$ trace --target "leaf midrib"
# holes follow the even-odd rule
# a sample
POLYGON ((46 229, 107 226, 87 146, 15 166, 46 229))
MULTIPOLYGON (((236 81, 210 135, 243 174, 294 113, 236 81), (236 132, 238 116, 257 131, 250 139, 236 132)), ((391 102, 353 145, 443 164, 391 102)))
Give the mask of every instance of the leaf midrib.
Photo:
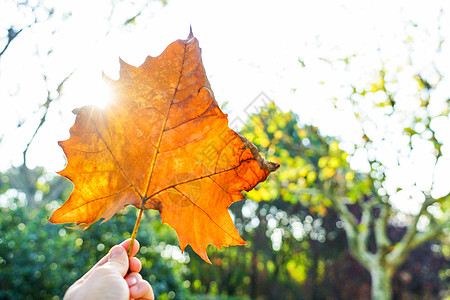
POLYGON ((166 127, 170 113, 170 110, 173 104, 176 95, 178 91, 178 88, 182 78, 183 74, 184 66, 185 62, 186 54, 187 43, 184 43, 184 49, 183 56, 180 73, 179 79, 170 103, 164 123, 161 130, 157 144, 155 146, 156 150, 152 162, 151 161, 149 180, 148 180, 146 189, 144 195, 140 195, 142 203, 140 204, 143 206, 147 200, 148 200, 146 196, 148 193, 152 179, 153 173, 155 168, 156 162, 158 155, 160 152, 160 147, 162 140, 166 127))

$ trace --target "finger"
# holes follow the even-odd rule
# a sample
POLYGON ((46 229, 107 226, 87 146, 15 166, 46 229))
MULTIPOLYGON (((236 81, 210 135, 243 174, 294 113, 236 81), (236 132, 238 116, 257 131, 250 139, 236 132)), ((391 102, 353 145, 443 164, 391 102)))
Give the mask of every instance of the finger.
POLYGON ((111 251, 110 249, 110 252, 107 254, 96 263, 87 273, 83 275, 82 279, 84 279, 88 278, 93 271, 99 267, 105 264, 109 260, 111 251))
POLYGON ((151 286, 148 282, 144 280, 140 280, 134 285, 130 287, 130 297, 136 299, 154 300, 154 295, 153 290, 151 286))
MULTIPOLYGON (((99 267, 105 264, 109 260, 111 251, 110 249, 110 252, 97 262, 82 278, 83 279, 84 279, 88 278, 93 271, 94 270, 99 267)), ((139 241, 135 239, 135 240, 131 254, 132 258, 138 251, 140 247, 139 241)), ((129 245, 132 239, 128 239, 119 244, 126 250, 128 250, 129 245)), ((137 271, 133 269, 132 271, 138 272, 141 270, 137 271)))
POLYGON ((110 256, 107 263, 106 263, 102 266, 110 269, 115 272, 117 272, 123 276, 126 274, 129 268, 129 259, 127 255, 126 251, 122 246, 118 245, 117 245, 112 248, 110 252, 110 256))
MULTIPOLYGON (((133 257, 138 251, 140 247, 140 244, 138 240, 136 239, 135 238, 134 242, 130 257, 133 257)), ((128 251, 129 246, 131 241, 131 239, 126 239, 128 240, 123 241, 120 245, 126 249, 128 251)))
MULTIPOLYGON (((97 262, 98 263, 91 268, 94 269, 97 267, 101 266, 107 262, 110 256, 110 251, 109 253, 102 258, 102 259, 97 262)), ((133 249, 131 253, 131 257, 135 255, 138 251, 140 247, 139 241, 135 239, 134 246, 133 244, 133 249)), ((120 245, 128 251, 128 248, 131 241, 131 239, 128 239, 119 244, 120 245)))
POLYGON ((142 276, 138 273, 133 272, 125 276, 125 279, 129 287, 131 287, 137 284, 138 282, 142 280, 142 276))
POLYGON ((135 272, 137 273, 141 271, 142 267, 142 265, 141 261, 137 258, 135 257, 131 257, 129 263, 129 268, 131 272, 135 272))

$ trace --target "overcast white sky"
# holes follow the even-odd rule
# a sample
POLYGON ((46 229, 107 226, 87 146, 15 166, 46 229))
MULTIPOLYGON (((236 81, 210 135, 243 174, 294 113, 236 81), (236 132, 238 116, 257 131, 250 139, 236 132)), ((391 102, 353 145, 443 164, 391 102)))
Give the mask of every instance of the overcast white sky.
MULTIPOLYGON (((53 104, 48 120, 30 148, 28 159, 29 167, 42 165, 51 170, 61 170, 64 166, 63 154, 56 141, 69 138, 68 130, 74 121, 71 109, 90 103, 104 104, 105 94, 101 81, 101 70, 114 79, 118 77, 118 56, 133 65, 140 65, 147 55, 157 56, 174 40, 187 37, 190 24, 202 47, 204 64, 217 100, 221 103, 228 102, 229 119, 244 118, 243 109, 256 97, 263 92, 285 111, 291 109, 299 115, 301 122, 317 124, 324 134, 340 137, 345 142, 341 145, 348 150, 360 141, 361 127, 353 118, 353 112, 344 101, 339 101, 337 110, 333 105, 332 98, 344 100, 351 92, 351 84, 361 89, 374 80, 382 64, 398 76, 398 106, 405 114, 394 120, 372 113, 375 127, 367 123, 368 129, 380 143, 378 157, 393 167, 388 176, 402 178, 386 188, 392 194, 398 186, 410 187, 420 181, 419 190, 430 188, 434 170, 430 146, 417 140, 416 151, 403 160, 403 164, 397 168, 397 159, 405 141, 399 138, 400 126, 417 107, 417 100, 413 95, 418 86, 411 76, 419 72, 429 75, 430 82, 435 81, 432 65, 436 65, 444 76, 450 74, 450 1, 369 1, 347 0, 293 1, 192 1, 170 0, 164 8, 159 2, 135 1, 116 1, 116 9, 110 14, 111 0, 88 0, 56 1, 41 1, 55 8, 55 15, 51 20, 26 29, 12 44, 0 61, 0 136, 4 136, 0 148, 0 170, 21 163, 22 152, 39 120, 39 105, 45 101, 46 91, 41 74, 47 74, 49 87, 54 88, 70 71, 77 70, 66 86, 62 100, 53 104), (143 13, 136 19, 136 25, 119 26, 144 7, 143 13), (324 60, 334 61, 352 56, 350 68, 338 62, 332 66, 324 60), (440 53, 436 52, 440 39, 444 39, 440 53), (19 120, 27 120, 20 128, 16 127, 19 120), (409 58, 413 64, 408 66, 409 58)), ((436 195, 448 192, 450 143, 448 118, 440 121, 441 137, 448 142, 444 150, 448 158, 439 163, 441 183, 436 184, 436 195)), ((18 11, 13 0, 0 0, 0 29, 9 28, 8 24, 27 24, 27 17, 18 11)), ((431 108, 439 111, 450 94, 450 82, 445 78, 438 89, 433 91, 431 108)), ((362 150, 354 154, 353 167, 364 169, 367 153, 362 150)), ((370 105, 361 110, 371 111, 370 105)))

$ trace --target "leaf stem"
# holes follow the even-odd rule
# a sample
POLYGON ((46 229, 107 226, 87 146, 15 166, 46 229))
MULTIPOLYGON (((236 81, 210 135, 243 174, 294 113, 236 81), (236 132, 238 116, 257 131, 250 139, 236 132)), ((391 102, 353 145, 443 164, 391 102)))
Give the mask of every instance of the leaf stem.
POLYGON ((140 209, 139 214, 136 221, 132 234, 130 244, 128 248, 128 249, 127 253, 129 257, 131 256, 131 252, 133 248, 139 226, 142 217, 143 211, 143 205, 140 209))

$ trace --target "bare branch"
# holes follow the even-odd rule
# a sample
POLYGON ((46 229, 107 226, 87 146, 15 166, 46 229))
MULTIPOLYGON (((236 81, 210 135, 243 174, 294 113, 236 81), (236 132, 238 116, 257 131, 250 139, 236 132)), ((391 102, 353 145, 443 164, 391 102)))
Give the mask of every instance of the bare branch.
POLYGON ((384 205, 380 207, 380 214, 378 218, 374 222, 374 231, 377 248, 377 252, 384 255, 388 250, 391 246, 391 242, 388 237, 387 232, 388 221, 391 211, 390 205, 384 205))
POLYGON ((443 234, 443 230, 445 226, 449 226, 450 218, 448 214, 446 217, 441 220, 437 223, 434 224, 434 226, 430 226, 429 230, 425 232, 421 233, 417 233, 411 241, 408 249, 412 249, 416 248, 422 244, 436 238, 442 234, 443 234))
MULTIPOLYGON (((37 17, 35 14, 33 22, 25 26, 19 30, 17 32, 14 28, 14 26, 11 26, 8 30, 8 32, 7 41, 4 47, 0 52, 0 59, 2 56, 6 51, 9 47, 12 42, 19 34, 23 32, 24 29, 30 28, 35 24, 39 22, 40 22, 37 17)), ((47 21, 53 15, 54 11, 53 9, 49 9, 48 12, 47 21)), ((38 3, 36 6, 30 6, 31 9, 34 14, 36 10, 39 5, 38 3)), ((29 6, 27 1, 24 3, 18 3, 18 6, 29 6)))
POLYGON ((373 220, 372 209, 373 205, 362 205, 362 212, 361 221, 357 228, 358 228, 357 241, 359 253, 363 253, 368 251, 368 241, 370 234, 370 227, 373 220))
POLYGON ((358 222, 356 218, 350 211, 347 207, 346 204, 346 198, 340 198, 333 201, 334 207, 337 211, 338 212, 341 219, 347 221, 351 226, 355 228, 358 224, 358 222))
MULTIPOLYGON (((14 27, 12 27, 8 29, 8 40, 2 51, 0 51, 0 58, 6 51, 10 45, 13 40, 22 32, 24 28, 23 28, 16 32, 13 28, 14 27)), ((30 27, 32 25, 30 25, 26 27, 30 27)))
MULTIPOLYGON (((406 258, 408 253, 413 249, 431 239, 439 235, 443 227, 446 222, 441 222, 437 223, 433 226, 430 225, 430 227, 427 232, 422 233, 418 233, 417 225, 419 221, 420 217, 424 216, 427 212, 427 208, 431 205, 442 200, 442 198, 436 199, 430 198, 432 197, 428 197, 423 203, 419 212, 414 218, 412 225, 408 229, 406 233, 401 240, 401 241, 397 243, 387 257, 391 264, 397 266, 404 262, 406 258)), ((448 220, 448 217, 444 219, 448 220)))
MULTIPOLYGON (((56 90, 58 92, 58 96, 56 98, 52 98, 50 90, 47 87, 47 97, 46 101, 42 106, 45 110, 43 115, 41 118, 39 123, 32 136, 30 140, 27 144, 25 149, 23 152, 23 165, 26 165, 26 156, 30 146, 34 139, 37 134, 45 122, 47 117, 49 107, 52 102, 56 100, 60 99, 64 85, 67 81, 73 74, 76 71, 74 70, 67 76, 61 81, 56 90)), ((44 77, 45 82, 47 80, 45 76, 44 77)))
MULTIPOLYGON (((338 213, 340 219, 342 220, 347 239, 348 244, 350 252, 354 258, 367 268, 368 268, 375 258, 374 255, 367 250, 367 242, 368 234, 364 231, 361 231, 361 227, 355 216, 350 212, 343 199, 337 199, 333 201, 334 207, 338 213), (367 238, 365 235, 367 234, 367 238)), ((366 214, 364 218, 364 222, 370 222, 370 217, 366 214)), ((369 232, 368 228, 366 232, 369 232)))

